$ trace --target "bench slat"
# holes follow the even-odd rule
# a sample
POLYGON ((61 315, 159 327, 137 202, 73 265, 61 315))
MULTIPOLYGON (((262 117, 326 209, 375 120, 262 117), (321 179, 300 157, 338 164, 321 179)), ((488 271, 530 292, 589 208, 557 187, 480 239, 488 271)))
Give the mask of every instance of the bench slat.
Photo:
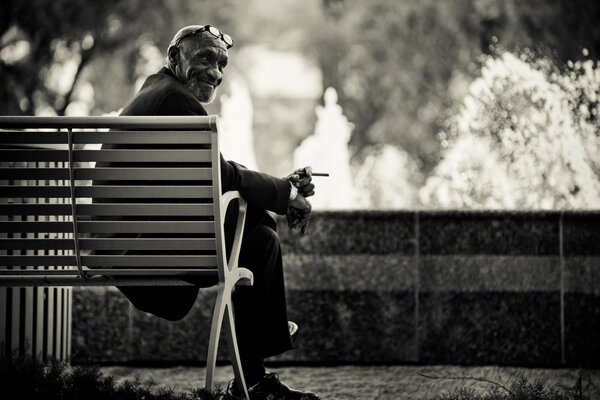
POLYGON ((79 128, 94 129, 110 128, 117 129, 156 130, 189 130, 193 131, 204 130, 208 131, 216 128, 216 117, 212 116, 123 116, 113 117, 99 116, 65 117, 47 116, 10 116, 6 117, 0 117, 0 127, 7 129, 29 129, 36 128, 49 129, 53 128, 64 129, 68 126, 73 129, 79 128))
MULTIPOLYGON (((167 162, 171 163, 184 162, 211 162, 211 150, 198 150, 142 150, 122 149, 124 150, 73 150, 73 160, 76 162, 88 162, 92 161, 113 162, 126 162, 130 163, 141 162, 167 162)), ((11 149, 9 150, 0 150, 0 159, 4 161, 23 161, 68 162, 69 159, 68 150, 44 149, 11 149)))
POLYGON ((170 255, 166 256, 156 255, 121 255, 95 256, 81 256, 82 265, 90 267, 161 267, 165 268, 174 267, 217 267, 217 261, 216 255, 170 255))
MULTIPOLYGON (((214 221, 193 221, 189 222, 185 221, 91 221, 89 222, 78 222, 78 229, 80 233, 167 233, 172 234, 176 233, 185 234, 208 233, 214 233, 214 221)), ((11 222, 3 222, 0 226, 0 232, 9 233, 45 233, 72 232, 73 228, 72 222, 64 222, 62 221, 54 222, 9 221, 11 222)))
POLYGON ((206 168, 74 168, 74 175, 76 180, 170 180, 176 180, 180 181, 187 180, 212 180, 212 174, 210 169, 206 168))
MULTIPOLYGON (((166 250, 179 251, 216 251, 214 238, 101 238, 81 238, 79 241, 79 247, 83 250, 137 250, 162 251, 166 250)), ((48 238, 40 239, 20 239, 0 239, 0 248, 4 250, 74 250, 74 239, 52 239, 48 238)))
POLYGON ((24 216, 22 215, 35 216, 60 215, 71 215, 71 204, 43 204, 21 203, 15 203, 13 204, 0 204, 0 215, 11 215, 24 216))
POLYGON ((183 251, 215 251, 216 249, 214 238, 144 238, 125 239, 117 238, 95 238, 91 239, 80 239, 80 249, 85 250, 155 250, 160 251, 164 250, 183 251))
POLYGON ((76 257, 73 255, 57 255, 35 256, 25 256, 27 255, 12 256, 0 255, 0 266, 71 266, 76 265, 76 257))
POLYGON ((68 168, 0 168, 0 179, 13 180, 69 180, 69 172, 68 168))
POLYGON ((68 150, 44 149, 12 149, 8 150, 0 150, 0 160, 5 161, 34 161, 57 162, 57 161, 68 162, 68 150))
POLYGON ((92 144, 96 143, 115 144, 211 144, 211 131, 112 131, 110 132, 74 132, 73 137, 74 144, 92 144))
MULTIPOLYGON (((175 180, 181 181, 188 180, 212 180, 211 170, 207 168, 74 168, 74 180, 175 180)), ((66 180, 70 179, 68 168, 0 168, 0 179, 13 180, 66 180)))
POLYGON ((185 234, 214 233, 214 221, 194 221, 190 222, 180 221, 116 221, 112 222, 106 221, 93 221, 91 222, 78 222, 78 229, 80 233, 165 233, 174 234, 176 233, 185 234))
POLYGON ((17 239, 0 239, 0 248, 4 250, 74 250, 74 243, 73 239, 52 239, 48 238, 38 239, 28 239, 21 238, 17 239))
MULTIPOLYGON (((176 198, 212 199, 212 186, 117 186, 104 185, 100 186, 75 186, 75 196, 87 198, 113 198, 117 199, 128 198, 153 198, 158 199, 163 198, 178 199, 176 198)), ((18 186, 2 185, 0 188, 0 197, 9 198, 69 198, 71 194, 70 186, 18 186)))
POLYGON ((35 132, 23 131, 0 131, 0 143, 9 144, 68 144, 68 135, 66 131, 59 132, 57 131, 39 131, 35 132))
MULTIPOLYGON (((156 255, 115 255, 113 256, 81 256, 82 265, 90 267, 161 267, 165 268, 174 267, 217 267, 217 260, 215 255, 170 255, 166 256, 156 255)), ((13 256, 0 255, 0 266, 72 266, 76 265, 76 257, 68 255, 31 256, 27 255, 13 256)))
MULTIPOLYGON (((31 287, 39 286, 50 287, 73 286, 195 286, 191 283, 177 278, 172 278, 160 276, 153 277, 137 277, 133 278, 127 277, 115 277, 108 279, 103 276, 93 276, 87 279, 83 279, 75 276, 7 276, 0 279, 0 287, 31 287)), ((193 274, 196 275, 213 275, 213 271, 208 271, 204 274, 193 274)))
POLYGON ((58 233, 63 232, 72 233, 73 229, 73 225, 72 222, 64 222, 60 221, 44 222, 16 221, 10 221, 0 223, 0 232, 9 233, 23 233, 27 232, 34 233, 58 233))
POLYGON ((198 204, 194 203, 186 204, 172 204, 168 203, 152 204, 133 203, 127 204, 110 203, 110 204, 97 203, 95 204, 77 204, 77 211, 78 215, 98 216, 212 216, 214 213, 214 208, 212 204, 198 204))
POLYGON ((186 162, 211 162, 211 151, 203 149, 201 150, 187 150, 183 149, 169 150, 143 150, 123 149, 121 150, 73 150, 73 160, 76 162, 88 162, 92 161, 113 162, 125 162, 129 163, 142 162, 167 162, 171 163, 186 162))
MULTIPOLYGON (((83 270, 90 276, 102 275, 115 276, 157 276, 170 276, 209 275, 216 274, 218 270, 213 267, 200 267, 190 268, 99 268, 95 268, 91 269, 83 266, 83 270)), ((64 269, 32 269, 29 267, 26 269, 0 269, 0 277, 4 279, 11 276, 78 276, 79 273, 76 267, 67 267, 64 269)))

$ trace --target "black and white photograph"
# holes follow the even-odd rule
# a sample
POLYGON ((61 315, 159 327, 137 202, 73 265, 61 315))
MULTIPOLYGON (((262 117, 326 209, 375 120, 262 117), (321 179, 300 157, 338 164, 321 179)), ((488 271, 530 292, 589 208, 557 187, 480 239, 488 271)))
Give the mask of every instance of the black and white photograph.
POLYGON ((0 399, 105 400, 600 400, 600 2, 593 0, 3 0, 0 4, 0 399))

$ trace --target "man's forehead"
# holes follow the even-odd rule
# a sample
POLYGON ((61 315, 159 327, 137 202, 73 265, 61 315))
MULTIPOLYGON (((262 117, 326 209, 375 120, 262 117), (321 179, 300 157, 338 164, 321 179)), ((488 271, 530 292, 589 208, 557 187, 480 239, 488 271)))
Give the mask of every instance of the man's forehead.
POLYGON ((193 35, 188 37, 184 39, 187 43, 186 44, 190 49, 196 51, 204 48, 211 47, 216 48, 222 50, 227 54, 227 46, 223 40, 214 36, 208 32, 201 32, 203 33, 193 35))

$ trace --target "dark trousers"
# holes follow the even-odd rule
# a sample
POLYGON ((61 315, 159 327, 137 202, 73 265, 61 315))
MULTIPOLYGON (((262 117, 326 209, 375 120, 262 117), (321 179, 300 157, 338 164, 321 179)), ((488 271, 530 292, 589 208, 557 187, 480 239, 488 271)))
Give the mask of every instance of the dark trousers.
MULTIPOLYGON (((287 325, 288 318, 285 292, 281 249, 274 222, 267 214, 262 212, 250 212, 244 232, 238 265, 252 271, 254 275, 254 286, 237 286, 233 298, 237 338, 243 364, 247 360, 255 361, 285 352, 293 347, 287 325)), ((136 308, 174 322, 185 317, 195 302, 199 288, 214 285, 216 282, 195 282, 197 287, 118 287, 136 308)), ((226 229, 226 247, 230 252, 234 230, 226 229)))
POLYGON ((278 236, 274 229, 266 224, 259 224, 244 238, 240 254, 239 265, 252 271, 254 275, 254 286, 238 286, 233 295, 236 328, 242 363, 246 359, 262 359, 285 352, 293 347, 289 334, 281 250, 278 236))

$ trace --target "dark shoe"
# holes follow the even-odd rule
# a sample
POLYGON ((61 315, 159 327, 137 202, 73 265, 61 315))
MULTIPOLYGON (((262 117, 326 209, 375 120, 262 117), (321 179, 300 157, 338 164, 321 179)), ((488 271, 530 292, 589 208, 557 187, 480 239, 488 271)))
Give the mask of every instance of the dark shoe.
MULTIPOLYGON (((315 394, 311 392, 304 392, 292 389, 280 382, 278 375, 274 373, 267 373, 260 381, 248 389, 250 400, 319 400, 320 398, 315 394)), ((241 396, 233 379, 229 385, 227 390, 229 394, 235 398, 240 398, 241 396)))

